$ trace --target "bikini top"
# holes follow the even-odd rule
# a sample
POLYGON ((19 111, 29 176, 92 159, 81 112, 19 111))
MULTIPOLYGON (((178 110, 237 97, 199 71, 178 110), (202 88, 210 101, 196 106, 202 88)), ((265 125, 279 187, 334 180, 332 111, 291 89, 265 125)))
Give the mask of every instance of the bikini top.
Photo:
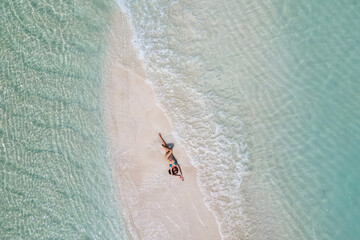
POLYGON ((173 164, 169 164, 169 165, 172 169, 172 165, 177 166, 175 165, 179 165, 175 162, 173 164))

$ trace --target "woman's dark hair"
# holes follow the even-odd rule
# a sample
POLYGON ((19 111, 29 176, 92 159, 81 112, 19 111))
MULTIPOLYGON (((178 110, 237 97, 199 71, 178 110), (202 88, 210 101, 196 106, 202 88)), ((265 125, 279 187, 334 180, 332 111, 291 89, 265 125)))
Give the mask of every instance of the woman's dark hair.
POLYGON ((171 176, 172 173, 173 175, 179 172, 179 171, 178 167, 174 167, 173 169, 169 169, 168 172, 171 176))

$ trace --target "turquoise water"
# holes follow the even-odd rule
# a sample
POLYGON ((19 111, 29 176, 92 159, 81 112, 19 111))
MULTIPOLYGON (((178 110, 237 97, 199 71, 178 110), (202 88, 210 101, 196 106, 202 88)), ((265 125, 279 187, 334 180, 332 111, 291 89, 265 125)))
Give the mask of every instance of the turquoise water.
MULTIPOLYGON (((359 235, 360 207, 359 171, 360 139, 360 65, 360 4, 356 1, 261 1, 245 0, 177 1, 157 0, 147 1, 117 1, 132 20, 135 35, 134 40, 145 63, 148 78, 153 84, 158 101, 173 122, 176 139, 185 146, 194 165, 198 168, 199 182, 207 206, 214 212, 224 239, 357 239, 359 235)), ((1 238, 68 239, 114 239, 125 238, 122 216, 116 211, 101 105, 101 86, 104 68, 105 38, 113 6, 111 1, 93 1, 84 2, 61 1, 1 1, 0 6, 0 148, 0 226, 1 238)))
POLYGON ((248 0, 206 1, 125 1, 117 1, 131 18, 135 34, 134 40, 146 66, 148 79, 152 82, 160 104, 173 122, 176 138, 185 145, 194 165, 199 169, 199 181, 207 206, 214 212, 224 239, 357 239, 359 235, 360 207, 359 171, 360 115, 359 107, 360 101, 360 30, 360 4, 356 1, 252 1, 248 0))
POLYGON ((61 1, 60 5, 58 1, 9 1, 0 2, 0 167, 0 239, 120 239, 124 237, 121 217, 116 210, 116 204, 113 196, 112 181, 108 161, 108 154, 102 116, 101 97, 101 87, 104 66, 105 38, 110 20, 113 3, 108 1, 61 1))
MULTIPOLYGON (((322 2, 305 1, 301 3, 291 3, 285 2, 276 8, 277 12, 272 16, 271 43, 270 48, 273 52, 268 54, 267 75, 263 80, 267 78, 274 80, 266 94, 255 94, 262 104, 257 104, 253 110, 260 121, 249 128, 253 135, 254 147, 257 151, 253 156, 254 160, 251 165, 254 173, 246 183, 264 185, 256 195, 264 199, 261 203, 268 208, 280 209, 276 218, 258 222, 273 227, 285 223, 278 235, 282 239, 289 235, 299 239, 357 239, 359 235, 360 208, 359 204, 360 190, 358 185, 360 164, 357 160, 360 152, 358 145, 360 141, 359 107, 360 99, 359 95, 360 87, 359 49, 360 34, 358 30, 360 18, 359 12, 360 6, 353 1, 339 3, 335 1, 327 1, 325 6, 322 2)), ((260 212, 254 209, 254 213, 260 212)))

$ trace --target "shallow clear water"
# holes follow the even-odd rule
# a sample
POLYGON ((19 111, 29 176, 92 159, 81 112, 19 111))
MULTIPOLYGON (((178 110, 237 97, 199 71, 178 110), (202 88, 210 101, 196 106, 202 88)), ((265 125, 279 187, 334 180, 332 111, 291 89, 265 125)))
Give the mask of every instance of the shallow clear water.
MULTIPOLYGON (((356 1, 252 1, 248 0, 206 1, 122 1, 117 1, 131 18, 135 33, 134 40, 145 63, 148 77, 152 83, 160 104, 173 122, 177 139, 186 147, 194 165, 199 169, 199 182, 208 207, 215 213, 224 239, 357 239, 360 233, 357 227, 360 220, 359 157, 360 129, 360 65, 360 4, 356 1)), ((125 236, 113 197, 101 107, 101 82, 103 77, 105 37, 113 2, 98 0, 80 4, 69 1, 2 1, 0 5, 0 167, 1 174, 0 227, 3 238, 72 238, 118 239, 125 236)))
POLYGON ((118 214, 112 190, 112 180, 109 168, 107 147, 102 117, 101 100, 101 83, 103 76, 105 44, 104 39, 111 15, 112 2, 100 1, 90 1, 81 3, 69 1, 32 1, 9 1, 0 2, 0 196, 0 230, 2 239, 121 239, 124 235, 121 218, 118 214))
MULTIPOLYGON (((302 3, 286 3, 279 5, 272 24, 277 26, 273 32, 278 38, 270 44, 273 52, 270 56, 266 78, 275 80, 266 94, 256 94, 259 100, 255 100, 254 109, 254 118, 258 118, 259 122, 250 127, 254 143, 254 152, 251 163, 253 173, 245 184, 262 186, 251 200, 262 204, 252 204, 261 208, 265 208, 264 212, 270 216, 276 216, 277 221, 270 217, 266 220, 259 220, 259 224, 269 226, 269 231, 277 232, 271 229, 283 223, 282 233, 278 233, 279 238, 290 236, 300 239, 356 239, 360 232, 356 226, 360 220, 359 196, 360 190, 356 183, 359 179, 358 171, 360 167, 358 160, 359 150, 357 146, 360 141, 359 108, 360 98, 358 94, 360 89, 359 70, 360 50, 359 46, 360 34, 358 30, 360 17, 359 12, 360 6, 353 2, 339 3, 335 1, 330 1, 324 4, 307 1, 302 3), (266 211, 272 208, 277 211, 266 211)), ((253 208, 252 212, 260 217, 258 209, 253 208)))
POLYGON ((131 18, 135 33, 134 40, 145 63, 149 80, 153 83, 160 104, 173 122, 177 138, 186 146, 194 164, 199 170, 199 181, 207 204, 215 214, 225 239, 356 239, 359 234, 360 211, 359 207, 360 191, 358 186, 360 165, 358 160, 360 137, 359 111, 360 71, 360 30, 360 5, 355 1, 300 1, 180 1, 154 1, 118 1, 131 18))

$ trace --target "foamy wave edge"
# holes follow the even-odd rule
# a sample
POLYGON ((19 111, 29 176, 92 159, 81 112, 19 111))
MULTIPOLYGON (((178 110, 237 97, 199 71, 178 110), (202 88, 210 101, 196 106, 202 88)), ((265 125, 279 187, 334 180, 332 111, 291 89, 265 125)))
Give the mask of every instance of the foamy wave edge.
MULTIPOLYGON (((164 90, 172 91, 171 86, 165 86, 159 87, 151 77, 151 73, 160 72, 175 79, 179 77, 179 73, 170 68, 161 68, 155 69, 148 57, 147 57, 154 47, 143 38, 145 34, 145 30, 135 27, 133 16, 129 8, 123 0, 114 0, 128 17, 133 34, 132 41, 148 73, 147 82, 153 89, 156 97, 157 104, 167 117, 174 127, 173 128, 175 139, 184 146, 192 164, 197 168, 197 180, 205 200, 204 202, 206 206, 214 215, 219 227, 222 239, 235 239, 234 237, 241 235, 248 235, 249 226, 243 213, 241 204, 242 200, 242 196, 240 190, 243 176, 246 172, 246 164, 249 160, 249 154, 245 140, 245 135, 242 142, 238 143, 226 137, 226 133, 230 129, 225 129, 222 125, 214 121, 215 117, 211 110, 211 100, 207 96, 192 89, 186 89, 192 92, 203 111, 208 113, 203 115, 203 122, 210 123, 211 127, 205 126, 197 126, 202 130, 190 128, 187 125, 176 119, 181 119, 181 113, 176 117, 170 118, 169 114, 173 116, 174 111, 171 111, 167 105, 169 101, 164 90), (204 167, 203 163, 195 159, 213 159, 212 165, 216 167, 216 171, 212 173, 207 165, 204 167), (204 139, 205 137, 198 137, 200 131, 208 131, 209 129, 214 132, 212 139, 204 139), (231 169, 235 170, 229 182, 221 183, 224 177, 231 173, 231 169), (229 204, 234 204, 230 209, 234 209, 235 213, 224 213, 222 209, 227 208, 229 204), (239 160, 231 162, 231 166, 222 163, 221 159, 232 159, 239 160), (229 145, 233 149, 232 153, 229 153, 229 145), (213 176, 209 179, 208 177, 209 173, 213 176), (240 226, 240 231, 235 230, 240 226), (224 170, 228 170, 227 174, 224 170)), ((166 49, 166 54, 176 56, 172 50, 166 49)), ((162 26, 158 26, 157 31, 163 31, 162 26)), ((153 23, 146 23, 150 25, 153 23)))

